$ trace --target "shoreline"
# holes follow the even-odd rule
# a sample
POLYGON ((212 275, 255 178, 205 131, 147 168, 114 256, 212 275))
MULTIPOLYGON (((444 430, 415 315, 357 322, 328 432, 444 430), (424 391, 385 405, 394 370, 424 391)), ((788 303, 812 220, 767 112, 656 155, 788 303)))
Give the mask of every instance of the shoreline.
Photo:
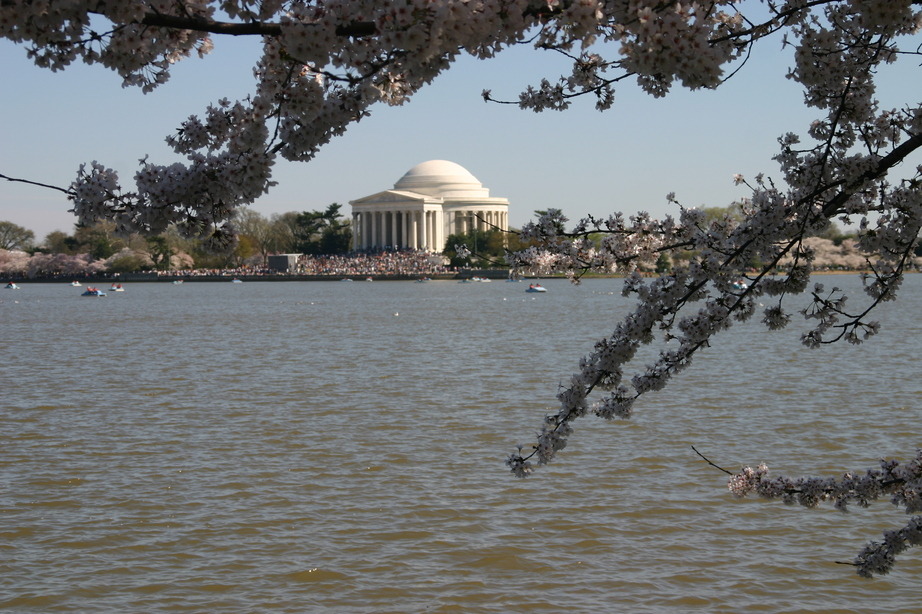
MULTIPOLYGON (((423 274, 367 275, 362 274, 310 275, 286 274, 176 274, 172 275, 149 273, 122 274, 113 276, 84 275, 25 278, 4 278, 4 280, 18 283, 71 283, 78 280, 81 284, 104 284, 133 282, 170 283, 176 282, 187 283, 203 282, 207 283, 226 282, 236 279, 246 282, 329 282, 352 281, 418 281, 422 280, 443 281, 461 281, 479 277, 495 281, 508 279, 508 271, 500 269, 423 274)), ((811 276, 831 275, 870 274, 869 270, 830 270, 812 272, 811 276)), ((624 274, 586 274, 582 279, 614 279, 623 278, 624 274)), ((553 275, 529 276, 520 278, 521 281, 544 279, 567 279, 567 275, 555 274, 553 275)), ((914 274, 920 271, 908 270, 903 274, 914 274)), ((655 274, 644 274, 644 277, 655 277, 655 274)))

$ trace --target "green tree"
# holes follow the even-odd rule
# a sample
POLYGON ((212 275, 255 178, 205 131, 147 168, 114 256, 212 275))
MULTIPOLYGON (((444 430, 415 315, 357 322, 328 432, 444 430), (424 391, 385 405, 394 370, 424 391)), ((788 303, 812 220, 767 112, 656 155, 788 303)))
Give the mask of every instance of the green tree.
POLYGON ((248 208, 242 208, 235 216, 235 224, 239 234, 238 257, 245 259, 257 254, 261 257, 262 265, 266 265, 269 254, 294 251, 293 228, 297 227, 298 213, 292 213, 280 215, 276 214, 268 219, 255 210, 248 208))
POLYGON ((157 270, 166 271, 170 270, 171 266, 171 259, 175 252, 174 248, 170 244, 169 239, 163 235, 148 237, 146 241, 150 257, 154 264, 154 266, 157 270))
POLYGON ((85 253, 90 255, 94 258, 102 260, 108 258, 127 246, 126 241, 116 236, 115 230, 116 226, 114 222, 102 221, 89 226, 78 225, 74 233, 75 249, 76 253, 85 253))
POLYGON ((333 203, 323 211, 302 212, 295 217, 294 237, 295 241, 295 251, 306 254, 316 255, 321 254, 340 254, 349 252, 352 239, 351 223, 339 219, 343 216, 339 212, 342 206, 337 203, 333 203))
MULTIPOLYGON (((561 220, 556 219, 552 222, 557 234, 562 234, 565 232, 565 228, 561 220)), ((535 210, 534 213, 535 217, 540 218, 547 215, 552 212, 548 210, 535 210)))
POLYGON ((0 249, 13 250, 27 250, 31 248, 35 237, 34 232, 9 221, 0 221, 0 249))
POLYGON ((452 234, 446 240, 446 245, 443 253, 450 261, 451 266, 467 266, 483 268, 505 266, 504 260, 507 240, 510 234, 496 229, 482 230, 477 229, 464 233, 452 234), (466 257, 458 255, 457 248, 463 244, 472 255, 466 257))
POLYGON ((77 253, 78 249, 78 242, 74 236, 59 230, 55 230, 48 234, 43 241, 41 246, 45 252, 56 254, 63 254, 72 255, 77 253))
POLYGON ((125 250, 124 255, 119 254, 110 260, 107 269, 109 273, 131 273, 141 271, 146 268, 144 260, 140 256, 135 253, 125 250))

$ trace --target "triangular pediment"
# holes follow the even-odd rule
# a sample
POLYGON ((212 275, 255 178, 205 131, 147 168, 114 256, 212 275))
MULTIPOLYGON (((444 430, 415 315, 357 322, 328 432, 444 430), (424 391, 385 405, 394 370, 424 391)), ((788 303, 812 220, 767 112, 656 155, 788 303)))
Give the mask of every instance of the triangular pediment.
POLYGON ((371 205, 382 204, 405 203, 417 203, 421 204, 430 203, 441 203, 441 199, 409 191, 395 190, 387 190, 355 200, 349 202, 352 205, 371 205))

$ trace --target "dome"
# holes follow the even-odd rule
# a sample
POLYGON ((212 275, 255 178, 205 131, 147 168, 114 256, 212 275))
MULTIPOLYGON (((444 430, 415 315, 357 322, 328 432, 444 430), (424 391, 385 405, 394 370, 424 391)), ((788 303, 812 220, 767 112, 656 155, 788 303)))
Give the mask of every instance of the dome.
POLYGON ((465 168, 453 162, 442 160, 432 160, 418 164, 405 173, 403 177, 393 186, 395 190, 409 191, 436 197, 482 197, 488 195, 488 190, 465 168))

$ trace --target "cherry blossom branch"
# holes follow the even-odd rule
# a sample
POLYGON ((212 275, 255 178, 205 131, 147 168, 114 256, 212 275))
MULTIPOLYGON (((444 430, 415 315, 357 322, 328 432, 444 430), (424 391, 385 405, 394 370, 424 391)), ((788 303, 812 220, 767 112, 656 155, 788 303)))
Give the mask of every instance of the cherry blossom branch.
MULTIPOLYGON (((235 36, 251 36, 276 37, 282 35, 282 26, 277 23, 267 23, 252 21, 240 23, 220 22, 198 16, 179 16, 160 13, 147 13, 138 23, 145 25, 164 28, 189 30, 206 33, 235 36)), ((377 25, 371 21, 353 21, 348 23, 337 25, 335 32, 337 36, 350 37, 363 37, 372 36, 378 33, 377 25)))
POLYGON ((34 181, 25 179, 10 177, 0 173, 0 178, 10 182, 16 182, 54 190, 62 192, 70 197, 74 194, 68 189, 57 186, 34 181))
MULTIPOLYGON (((823 502, 832 502, 836 509, 846 513, 850 504, 866 507, 884 495, 890 495, 891 504, 903 508, 907 514, 922 514, 922 450, 918 450, 914 459, 902 464, 895 460, 880 460, 880 469, 869 469, 863 473, 845 473, 841 479, 810 477, 792 479, 781 476, 771 479, 768 467, 763 463, 754 469, 747 466, 728 480, 728 488, 735 497, 742 498, 752 493, 767 499, 779 499, 788 504, 798 504, 811 509, 823 502)), ((911 547, 922 545, 922 516, 913 516, 902 529, 884 532, 883 542, 871 542, 861 550, 852 563, 859 575, 867 578, 890 573, 898 555, 911 547)))
MULTIPOLYGON (((891 503, 911 514, 922 512, 922 450, 918 450, 915 458, 904 465, 894 460, 880 460, 880 470, 870 469, 863 473, 847 473, 840 479, 812 477, 793 479, 784 477, 770 478, 768 466, 761 464, 755 469, 746 465, 737 475, 716 464, 692 446, 692 450, 709 465, 730 476, 728 488, 735 498, 743 498, 753 493, 764 499, 780 499, 787 504, 798 504, 811 509, 823 502, 831 502, 838 511, 847 512, 849 504, 853 503, 861 507, 869 507, 872 502, 885 495, 891 495, 891 503)), ((885 532, 883 542, 869 542, 851 562, 835 561, 839 564, 854 566, 858 575, 869 578, 890 573, 897 555, 914 546, 922 545, 922 516, 913 516, 902 529, 885 532)))

